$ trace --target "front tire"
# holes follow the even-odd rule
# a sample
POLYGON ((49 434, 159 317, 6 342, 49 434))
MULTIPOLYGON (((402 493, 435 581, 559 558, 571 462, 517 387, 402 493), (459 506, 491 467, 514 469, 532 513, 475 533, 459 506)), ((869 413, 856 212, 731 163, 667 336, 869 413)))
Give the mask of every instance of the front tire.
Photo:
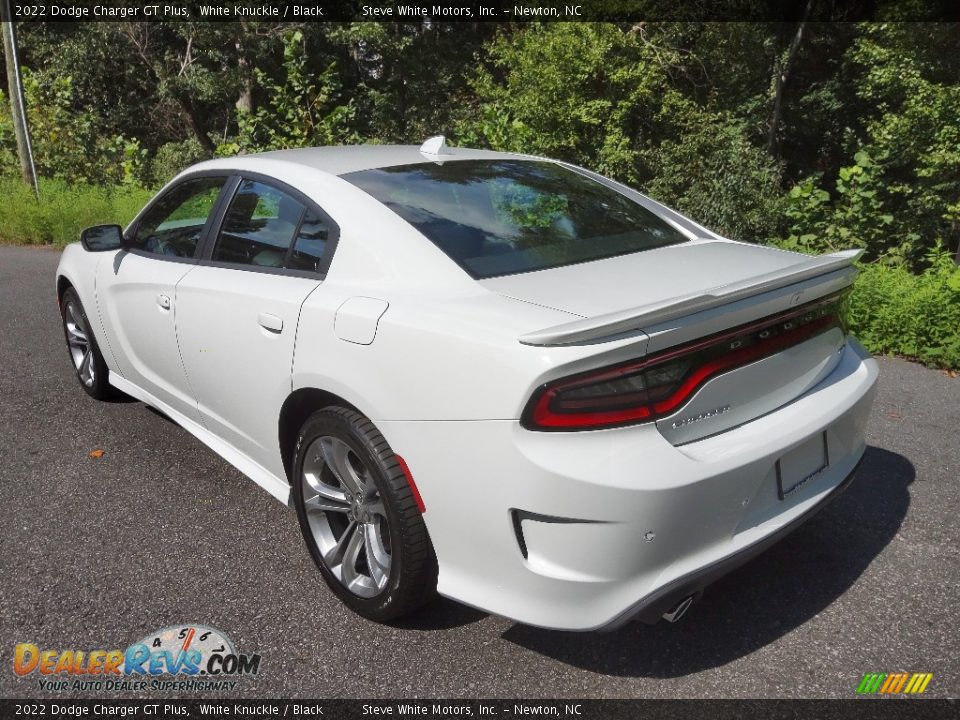
POLYGON ((305 423, 297 439, 293 480, 293 496, 300 527, 308 548, 329 587, 354 612, 381 623, 402 616, 431 600, 436 590, 437 564, 421 513, 394 453, 373 423, 356 411, 341 407, 328 407, 313 414, 305 423))
POLYGON ((89 321, 77 294, 73 288, 68 288, 63 294, 60 304, 63 328, 68 350, 78 380, 85 393, 97 399, 104 400, 114 395, 114 391, 108 380, 109 371, 92 332, 89 321))

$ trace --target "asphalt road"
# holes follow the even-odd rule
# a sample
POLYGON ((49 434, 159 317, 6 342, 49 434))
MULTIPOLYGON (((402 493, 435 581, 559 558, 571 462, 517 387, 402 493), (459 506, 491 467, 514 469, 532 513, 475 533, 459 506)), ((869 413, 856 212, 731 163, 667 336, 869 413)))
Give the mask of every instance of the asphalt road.
POLYGON ((17 678, 11 670, 14 644, 27 641, 48 648, 123 648, 153 630, 190 621, 213 626, 230 634, 241 652, 262 654, 261 673, 238 683, 237 696, 282 697, 851 697, 864 672, 934 672, 927 696, 960 696, 960 563, 957 556, 960 533, 960 380, 907 362, 883 359, 879 391, 868 433, 869 448, 859 477, 841 498, 780 544, 711 587, 701 602, 679 624, 633 625, 613 634, 569 634, 532 629, 443 600, 396 627, 378 626, 349 613, 328 592, 302 544, 295 516, 178 427, 138 402, 97 403, 77 386, 64 346, 53 290, 57 251, 0 246, 0 521, 0 697, 38 696, 36 676, 17 678), (105 450, 98 460, 87 456, 93 449, 105 450))

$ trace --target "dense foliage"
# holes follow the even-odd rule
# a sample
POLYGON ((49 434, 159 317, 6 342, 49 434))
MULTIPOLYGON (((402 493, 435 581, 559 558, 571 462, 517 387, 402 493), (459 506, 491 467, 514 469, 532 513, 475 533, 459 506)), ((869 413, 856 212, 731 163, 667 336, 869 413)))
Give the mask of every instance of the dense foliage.
MULTIPOLYGON (((38 208, 14 181, 2 180, 7 202, 0 210, 0 240, 63 243, 89 218, 125 220, 141 197, 184 167, 205 157, 288 147, 359 142, 414 142, 442 131, 455 143, 544 154, 584 165, 638 187, 729 237, 811 252, 863 247, 865 268, 851 306, 851 320, 871 349, 920 357, 931 363, 958 366, 957 274, 950 262, 960 241, 960 25, 945 23, 797 23, 460 24, 411 22, 386 24, 162 23, 23 24, 19 27, 28 108, 44 199, 38 208)), ((0 174, 15 177, 17 168, 8 101, 0 97, 0 174)))

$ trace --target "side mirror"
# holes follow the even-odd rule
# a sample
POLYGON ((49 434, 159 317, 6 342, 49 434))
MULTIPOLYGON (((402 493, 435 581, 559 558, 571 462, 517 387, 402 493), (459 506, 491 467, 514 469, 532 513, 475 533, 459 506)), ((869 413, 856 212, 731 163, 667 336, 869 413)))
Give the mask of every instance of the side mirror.
POLYGON ((80 240, 86 251, 93 252, 115 250, 119 249, 123 246, 124 240, 122 233, 122 228, 118 225, 109 224, 93 226, 82 230, 80 240))

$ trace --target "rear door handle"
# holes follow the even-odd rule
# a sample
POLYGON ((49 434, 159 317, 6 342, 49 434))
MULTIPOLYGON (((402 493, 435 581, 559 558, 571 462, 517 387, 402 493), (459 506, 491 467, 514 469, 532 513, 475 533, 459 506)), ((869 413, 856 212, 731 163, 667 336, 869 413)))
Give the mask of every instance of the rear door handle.
POLYGON ((266 330, 276 333, 282 332, 283 326, 283 321, 280 317, 267 313, 260 313, 258 317, 258 323, 266 330))
POLYGON ((169 310, 171 307, 171 300, 167 295, 161 294, 157 296, 157 303, 159 307, 165 310, 169 310))

